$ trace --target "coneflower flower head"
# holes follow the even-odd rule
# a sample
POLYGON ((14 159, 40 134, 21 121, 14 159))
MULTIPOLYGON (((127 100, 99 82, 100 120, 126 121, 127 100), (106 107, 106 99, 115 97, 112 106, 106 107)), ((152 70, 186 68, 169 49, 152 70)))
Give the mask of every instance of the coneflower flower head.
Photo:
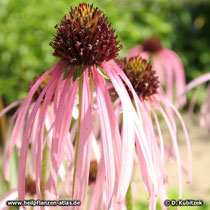
POLYGON ((150 38, 143 41, 142 44, 143 51, 150 52, 150 53, 154 53, 158 52, 163 49, 161 44, 160 40, 155 37, 150 37, 150 38))
POLYGON ((154 94, 156 94, 159 86, 158 76, 157 78, 156 73, 152 68, 151 62, 139 56, 135 56, 137 57, 131 57, 128 61, 125 59, 120 62, 124 62, 124 64, 122 67, 123 70, 129 79, 135 90, 141 99, 142 98, 146 98, 154 94))
POLYGON ((160 84, 160 90, 161 92, 166 94, 167 98, 173 103, 175 102, 177 107, 183 106, 186 101, 186 98, 179 99, 179 95, 182 93, 185 88, 186 84, 185 79, 185 74, 183 66, 181 61, 177 54, 173 51, 172 50, 163 48, 159 39, 155 37, 151 37, 145 40, 140 44, 128 51, 128 53, 126 53, 130 56, 128 57, 141 55, 142 57, 148 59, 150 56, 155 71, 156 71, 159 78, 160 84))
POLYGON ((117 40, 118 36, 113 33, 116 31, 109 27, 112 25, 107 20, 107 18, 104 13, 91 5, 84 3, 73 9, 72 7, 69 14, 65 16, 60 25, 56 25, 57 33, 53 40, 50 44, 55 51, 54 51, 53 55, 58 57, 72 65, 88 65, 99 64, 104 61, 107 61, 114 58, 118 55, 118 52, 122 47, 117 40))
MULTIPOLYGON (((164 145, 162 133, 157 113, 155 112, 159 111, 166 123, 169 129, 171 135, 173 148, 172 149, 177 161, 179 180, 179 194, 181 199, 182 185, 181 187, 182 177, 181 168, 186 168, 180 157, 179 152, 177 141, 176 132, 176 123, 174 117, 172 117, 172 110, 178 117, 183 127, 186 139, 188 152, 189 168, 188 167, 189 176, 189 180, 191 180, 191 155, 189 139, 183 120, 180 115, 177 109, 158 91, 159 85, 158 77, 155 75, 156 73, 153 69, 150 60, 143 59, 139 54, 138 56, 132 57, 128 60, 126 58, 117 60, 116 61, 123 70, 126 75, 129 79, 132 85, 140 98, 142 103, 139 103, 139 107, 143 110, 142 115, 144 122, 149 122, 145 124, 147 132, 147 138, 151 145, 153 152, 156 156, 153 160, 155 164, 153 165, 159 165, 156 169, 159 179, 158 183, 160 184, 159 189, 164 189, 159 191, 162 200, 166 199, 166 195, 165 188, 164 184, 168 179, 167 174, 164 167, 164 157, 166 153, 168 156, 168 148, 164 145), (155 134, 154 123, 158 129, 158 133, 155 134), (152 120, 151 113, 154 117, 155 121, 152 120), (161 183, 163 184, 161 187, 161 183)), ((151 194, 151 186, 146 184, 147 189, 149 193, 150 199, 150 209, 153 209, 152 205, 156 203, 154 194, 151 194)), ((141 156, 137 143, 136 145, 137 149, 138 156, 141 156)), ((129 94, 131 92, 128 90, 129 94)))
POLYGON ((31 195, 35 195, 36 193, 36 181, 32 179, 33 178, 29 175, 28 175, 25 180, 25 189, 26 193, 29 193, 31 195))

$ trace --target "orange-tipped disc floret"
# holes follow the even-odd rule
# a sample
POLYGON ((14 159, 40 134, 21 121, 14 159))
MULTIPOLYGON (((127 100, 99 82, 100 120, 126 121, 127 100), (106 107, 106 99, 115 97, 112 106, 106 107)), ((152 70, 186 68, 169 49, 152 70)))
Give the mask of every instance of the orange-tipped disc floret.
POLYGON ((32 179, 30 175, 29 174, 26 178, 25 183, 25 189, 26 193, 29 193, 31 195, 35 195, 36 193, 36 184, 35 180, 32 179))
POLYGON ((143 48, 143 51, 146 51, 151 53, 155 53, 159 52, 162 48, 162 46, 160 40, 155 37, 151 37, 148 39, 144 40, 142 44, 141 44, 143 48))
POLYGON ((96 180, 97 173, 98 169, 98 165, 97 161, 93 160, 90 162, 89 180, 89 184, 94 183, 96 180))
POLYGON ((117 40, 118 36, 114 35, 115 31, 109 27, 112 25, 107 21, 107 18, 104 13, 91 5, 83 3, 71 10, 69 14, 65 16, 60 25, 56 25, 57 33, 53 40, 50 44, 54 50, 54 56, 58 57, 66 61, 70 64, 75 65, 89 65, 99 64, 104 61, 107 61, 114 58, 118 55, 118 52, 122 47, 117 40))
POLYGON ((152 70, 152 65, 146 60, 139 56, 135 56, 137 57, 131 57, 128 61, 124 59, 117 63, 121 66, 121 67, 129 79, 135 90, 139 96, 140 98, 144 98, 144 99, 152 95, 157 93, 157 88, 158 90, 159 84, 158 78, 155 74, 156 72, 152 70))

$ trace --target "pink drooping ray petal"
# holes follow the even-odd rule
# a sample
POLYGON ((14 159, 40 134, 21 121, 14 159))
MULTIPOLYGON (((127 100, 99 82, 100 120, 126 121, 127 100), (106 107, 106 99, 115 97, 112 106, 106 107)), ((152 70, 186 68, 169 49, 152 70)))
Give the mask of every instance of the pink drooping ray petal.
POLYGON ((94 135, 92 133, 92 148, 95 155, 95 157, 98 163, 100 160, 101 154, 99 146, 97 141, 94 135))
POLYGON ((3 172, 5 180, 9 182, 10 173, 9 162, 9 155, 8 148, 9 144, 8 146, 9 137, 11 133, 11 130, 15 120, 16 120, 17 117, 20 109, 20 107, 19 107, 14 114, 11 119, 9 123, 9 125, 7 131, 6 137, 4 145, 3 154, 3 172))
POLYGON ((121 201, 125 198, 128 187, 129 186, 132 174, 133 167, 134 153, 135 145, 134 140, 135 142, 134 121, 134 109, 131 101, 127 91, 125 87, 116 72, 112 70, 114 68, 110 68, 110 66, 105 63, 100 65, 102 65, 102 66, 105 70, 113 84, 114 87, 121 100, 123 112, 123 119, 122 148, 122 152, 121 167, 119 181, 117 195, 117 200, 121 201))
POLYGON ((71 120, 71 116, 73 108, 75 98, 77 89, 77 80, 71 87, 70 84, 73 74, 74 70, 72 67, 68 76, 65 82, 65 83, 61 96, 59 105, 57 110, 54 129, 51 150, 51 159, 52 163, 50 177, 48 181, 47 188, 49 188, 53 186, 55 191, 57 175, 58 170, 60 165, 63 154, 63 146, 66 139, 67 141, 69 127, 70 127, 71 120))
POLYGON ((196 87, 197 86, 202 84, 210 80, 210 73, 207 73, 203 75, 198 77, 192 81, 188 83, 185 89, 181 95, 179 96, 181 96, 185 95, 188 91, 196 87))
MULTIPOLYGON (((135 132, 137 136, 136 140, 138 140, 140 144, 141 145, 145 160, 146 160, 149 173, 150 176, 152 181, 156 187, 157 189, 157 181, 155 173, 154 168, 152 161, 151 152, 149 149, 147 140, 144 132, 142 119, 141 118, 140 108, 139 108, 141 103, 129 80, 126 76, 123 71, 114 61, 111 60, 107 63, 113 65, 113 68, 110 69, 114 70, 112 69, 116 70, 117 74, 116 76, 118 79, 117 75, 119 74, 123 80, 129 88, 133 95, 135 103, 135 106, 137 110, 138 116, 136 113, 133 107, 134 106, 129 107, 129 113, 131 110, 134 111, 135 123, 135 132)), ((124 85, 123 85, 121 80, 119 79, 118 81, 124 89, 124 85)))
MULTIPOLYGON (((143 125, 141 118, 141 115, 139 107, 140 100, 135 91, 129 80, 123 71, 116 63, 114 60, 110 60, 111 61, 107 62, 108 65, 110 69, 111 66, 111 73, 114 69, 116 71, 117 75, 121 75, 120 76, 125 83, 128 87, 132 93, 134 99, 135 105, 139 120, 139 124, 140 123, 143 125)), ((123 86, 125 90, 125 86, 122 84, 122 88, 123 86)), ((122 83, 121 81, 121 80, 120 78, 120 83, 122 83)))
POLYGON ((184 121, 182 117, 175 106, 171 103, 165 98, 160 95, 157 96, 160 97, 163 102, 165 106, 170 106, 173 110, 179 119, 180 122, 183 128, 184 133, 186 141, 187 148, 188 154, 188 169, 189 167, 188 172, 189 182, 192 182, 192 153, 190 143, 189 137, 186 126, 185 125, 184 121))
POLYGON ((64 115, 64 120, 62 124, 60 135, 59 143, 58 148, 58 163, 62 162, 61 161, 63 152, 64 144, 64 143, 68 145, 69 150, 70 148, 69 153, 71 152, 73 148, 70 139, 69 131, 71 122, 72 114, 74 107, 74 103, 76 95, 78 88, 78 83, 76 80, 71 86, 69 89, 69 91, 66 100, 66 105, 67 103, 66 109, 64 115), (64 142, 63 139, 66 138, 66 141, 64 142), (66 142, 67 140, 68 142, 68 143, 66 142))
MULTIPOLYGON (((30 167, 31 174, 36 174, 36 166, 37 150, 37 128, 39 127, 40 119, 40 110, 38 110, 37 115, 35 117, 34 123, 31 134, 31 162, 34 164, 31 164, 31 169, 30 167)), ((30 177, 33 179, 35 179, 35 175, 34 177, 30 177)))
POLYGON ((163 50, 162 50, 160 54, 158 55, 161 57, 163 68, 166 70, 164 70, 166 78, 167 78, 165 84, 166 82, 166 89, 165 91, 168 99, 172 102, 173 102, 173 96, 174 84, 173 84, 174 82, 173 67, 168 59, 167 55, 165 54, 163 50))
POLYGON ((116 173, 114 153, 114 149, 113 140, 116 140, 115 144, 119 143, 120 145, 120 136, 119 134, 118 139, 115 139, 115 134, 114 134, 111 126, 113 126, 111 122, 115 117, 115 115, 111 104, 107 104, 112 102, 111 101, 111 100, 108 96, 108 90, 106 89, 105 82, 99 74, 95 68, 92 68, 93 76, 95 84, 98 109, 99 114, 100 118, 101 127, 102 139, 102 146, 104 157, 105 164, 106 186, 106 191, 107 205, 109 209, 110 207, 112 198, 114 190, 116 173))
MULTIPOLYGON (((159 185, 163 182, 161 178, 160 180, 160 174, 159 170, 161 170, 160 168, 156 167, 156 160, 158 157, 156 156, 156 152, 154 152, 154 143, 155 137, 153 129, 153 126, 149 117, 150 114, 144 101, 143 102, 143 106, 144 112, 142 112, 142 120, 146 122, 144 128, 145 126, 145 133, 147 137, 149 146, 152 156, 152 160, 154 164, 154 168, 155 167, 158 180, 158 185, 159 185)), ((143 171, 142 173, 144 174, 143 177, 144 183, 149 193, 149 201, 150 199, 149 205, 149 209, 151 210, 155 210, 156 208, 156 204, 158 193, 157 189, 151 181, 150 183, 149 177, 146 177, 145 179, 145 174, 143 171)), ((138 151, 139 155, 142 156, 141 151, 138 151)), ((145 166, 145 162, 143 160, 143 166, 145 166)), ((147 174, 147 170, 146 169, 146 174, 147 174)), ((141 161, 140 164, 141 166, 141 161)), ((142 170, 142 167, 141 168, 142 170)))
POLYGON ((162 133, 160 127, 159 121, 155 110, 152 102, 149 100, 149 104, 153 114, 156 124, 158 132, 160 142, 160 146, 161 156, 163 164, 164 164, 165 160, 164 159, 164 145, 162 133))
POLYGON ((81 113, 81 117, 80 134, 79 138, 78 155, 76 165, 75 185, 73 199, 76 199, 81 201, 81 206, 76 208, 75 206, 75 209, 82 209, 84 204, 86 192, 87 191, 89 174, 90 160, 90 156, 92 144, 92 124, 91 103, 91 96, 89 83, 88 74, 88 67, 84 67, 83 72, 83 83, 82 96, 81 113))
POLYGON ((143 120, 149 122, 147 123, 149 130, 148 139, 150 142, 153 159, 154 165, 158 180, 158 192, 156 192, 154 186, 152 186, 152 194, 150 197, 151 202, 150 203, 150 209, 156 209, 157 196, 160 192, 161 187, 167 182, 168 178, 167 174, 164 167, 163 163, 161 160, 159 151, 155 135, 153 125, 150 114, 150 112, 147 106, 145 101, 143 99, 143 108, 145 111, 142 117, 144 117, 143 120))
MULTIPOLYGON (((110 96, 109 95, 108 90, 106 87, 106 83, 103 77, 99 74, 97 74, 96 77, 98 76, 99 85, 100 85, 102 92, 103 90, 106 105, 107 107, 108 115, 110 122, 111 131, 112 135, 112 139, 111 143, 113 144, 114 154, 115 166, 116 174, 115 174, 117 178, 115 181, 116 181, 116 187, 118 184, 118 179, 120 171, 121 157, 121 148, 122 150, 120 131, 119 132, 118 122, 116 118, 115 113, 110 96)), ((93 67, 93 72, 95 69, 95 73, 96 71, 95 67, 93 67)), ((99 117, 100 115, 100 110, 99 112, 99 117)))
POLYGON ((166 77, 164 73, 162 63, 160 59, 160 55, 158 54, 154 54, 156 55, 153 55, 152 59, 153 67, 153 71, 154 69, 157 73, 158 78, 161 85, 165 84, 166 77))
POLYGON ((164 119, 169 129, 171 136, 173 144, 173 146, 177 162, 178 171, 179 187, 179 197, 181 200, 182 194, 182 179, 181 162, 179 150, 177 143, 176 136, 169 120, 165 112, 159 103, 156 99, 155 97, 151 96, 151 97, 155 104, 157 108, 160 112, 164 119))
POLYGON ((94 123, 93 124, 93 134, 96 139, 97 139, 100 133, 100 123, 95 123, 100 121, 100 117, 98 112, 98 108, 96 108, 96 109, 92 111, 92 119, 94 123))
POLYGON ((53 129, 55 124, 55 120, 54 113, 52 113, 53 111, 51 108, 50 112, 49 110, 45 120, 45 125, 47 132, 46 130, 46 134, 43 141, 43 148, 47 142, 48 140, 48 145, 47 145, 50 150, 51 150, 51 146, 53 133, 53 129))
MULTIPOLYGON (((140 119, 135 114, 135 130, 137 134, 138 138, 137 137, 138 141, 144 139, 144 143, 146 143, 146 140, 144 135, 143 134, 144 130, 143 132, 142 124, 140 127, 139 123, 140 119)), ((151 203, 155 203, 155 196, 157 193, 157 182, 155 177, 154 168, 152 172, 151 171, 149 168, 150 172, 150 174, 152 174, 153 181, 154 185, 152 185, 152 188, 149 186, 153 191, 151 194, 151 203)), ((151 155, 148 159, 148 157, 146 157, 148 163, 149 161, 151 166, 153 164, 152 162, 151 155)), ((124 82, 125 80, 125 83, 127 78, 122 74, 121 70, 117 71, 119 72, 120 76, 124 77, 124 82)), ((145 146, 141 141, 141 147, 143 147, 144 149, 144 156, 149 154, 145 152, 145 146)), ((111 77, 110 77, 109 72, 106 71, 109 76, 112 81, 113 85, 115 86, 114 82, 111 77)), ((130 86, 131 92, 133 90, 129 82, 127 82, 128 86, 130 86)), ((120 96, 124 94, 119 91, 118 94, 120 96)), ((133 107, 131 106, 129 110, 130 114, 133 107)), ((149 151, 148 144, 146 147, 147 151, 149 151)), ((137 100, 138 103, 141 103, 139 102, 141 101, 137 100)), ((124 109, 123 107, 124 113, 126 109, 124 109)), ((135 92, 134 95, 133 93, 134 97, 135 97, 135 92)), ((124 151, 123 154, 126 154, 124 151)), ((124 189, 126 189, 127 190, 125 186, 124 189)), ((122 98, 121 101, 123 100, 122 98)), ((126 174, 125 172, 124 174, 126 174)), ((117 89, 116 90, 117 92, 117 89)), ((123 103, 122 104, 123 106, 123 103)), ((122 160, 123 162, 123 159, 122 160)), ((153 207, 153 204, 152 205, 153 207)))
POLYGON ((150 135, 151 147, 152 152, 153 160, 155 163, 155 167, 158 178, 159 178, 158 183, 159 184, 161 185, 167 181, 167 175, 165 171, 163 163, 160 157, 160 155, 157 142, 156 140, 156 136, 155 136, 153 124, 149 109, 148 108, 145 101, 143 101, 143 104, 146 116, 145 120, 148 122, 148 126, 150 131, 150 135))
MULTIPOLYGON (((42 100, 48 88, 55 85, 57 83, 56 78, 61 74, 62 70, 61 68, 57 68, 53 73, 48 83, 45 87, 41 93, 34 106, 29 118, 26 124, 26 126, 25 130, 21 147, 19 159, 18 174, 18 191, 19 197, 22 201, 24 199, 25 187, 25 172, 27 155, 31 132, 33 125, 35 117, 40 106, 42 100)), ((25 108, 23 104, 24 104, 29 101, 30 104, 30 97, 28 96, 31 96, 30 92, 36 87, 37 83, 35 83, 24 102, 22 103, 23 108, 25 108)), ((18 120, 18 118, 16 123, 17 125, 18 120)), ((15 132, 14 130, 13 134, 13 136, 15 132)), ((21 114, 23 113, 19 113, 19 115, 21 114)))
POLYGON ((191 100, 189 106, 188 112, 191 117, 193 116, 191 115, 193 115, 196 102, 201 89, 201 86, 199 86, 196 90, 194 94, 193 92, 193 97, 192 95, 191 100))
MULTIPOLYGON (((143 181, 147 191, 150 197, 151 195, 151 186, 149 178, 148 169, 147 171, 147 166, 142 150, 141 146, 138 140, 137 140, 136 141, 136 146, 139 160, 141 172, 143 181)), ((137 136, 136 138, 137 139, 137 136)))
MULTIPOLYGON (((161 53, 159 55, 162 61, 162 65, 165 70, 164 69, 166 79, 165 84, 166 82, 166 95, 168 99, 172 102, 173 102, 173 95, 174 87, 173 83, 174 77, 174 73, 175 69, 173 67, 170 62, 170 59, 168 59, 167 55, 164 50, 161 50, 161 53)), ((173 112, 171 111, 169 107, 166 107, 166 111, 173 128, 175 131, 176 134, 176 124, 174 120, 173 112)), ((173 147, 172 144, 171 147, 173 147)))
POLYGON ((200 118, 200 122, 201 126, 203 126, 209 133, 210 131, 210 85, 208 85, 207 90, 206 96, 203 105, 202 103, 200 118))
POLYGON ((4 197, 0 199, 0 210, 7 210, 8 208, 7 204, 5 203, 9 200, 16 200, 18 197, 18 192, 16 188, 15 190, 13 190, 9 192, 5 195, 4 196, 4 197))
POLYGON ((43 140, 44 130, 45 120, 49 107, 49 105, 51 101, 57 85, 58 84, 58 80, 60 75, 56 77, 58 78, 55 78, 54 83, 53 85, 49 86, 49 88, 46 93, 44 100, 42 104, 40 113, 39 124, 37 131, 37 135, 36 148, 37 148, 36 155, 36 159, 35 163, 36 167, 36 190, 37 198, 40 199, 41 199, 41 191, 40 187, 41 181, 41 176, 42 160, 43 144, 43 140))
POLYGON ((10 110, 18 105, 22 102, 22 100, 18 100, 14 102, 6 107, 2 110, 1 110, 0 114, 0 118, 6 113, 10 110))
POLYGON ((185 89, 186 85, 185 73, 184 68, 180 59, 177 55, 176 53, 171 50, 167 49, 165 49, 164 52, 170 61, 173 68, 173 71, 175 76, 176 92, 176 96, 177 107, 183 106, 186 102, 186 98, 183 97, 182 100, 177 100, 178 99, 177 97, 182 94, 183 90, 185 89))
POLYGON ((17 139, 18 134, 21 127, 23 126, 26 113, 31 102, 33 96, 36 91, 40 85, 47 75, 49 75, 54 69, 58 67, 59 68, 63 68, 64 64, 60 61, 59 61, 54 65, 40 77, 37 81, 33 86, 29 92, 27 96, 24 100, 21 106, 20 111, 17 118, 12 135, 9 152, 9 155, 11 155, 15 144, 17 139))
POLYGON ((62 73, 59 79, 58 85, 55 92, 54 97, 53 103, 54 113, 57 113, 59 104, 60 102, 61 94, 62 94, 65 82, 63 82, 63 75, 62 73))

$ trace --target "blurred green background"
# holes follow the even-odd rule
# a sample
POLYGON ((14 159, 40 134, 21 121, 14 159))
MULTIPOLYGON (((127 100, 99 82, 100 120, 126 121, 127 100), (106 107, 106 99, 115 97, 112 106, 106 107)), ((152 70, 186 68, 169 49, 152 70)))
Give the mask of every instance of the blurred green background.
MULTIPOLYGON (((160 38, 165 48, 170 48, 177 52, 184 64, 188 81, 197 76, 210 71, 210 55, 209 51, 210 41, 210 1, 178 1, 158 0, 154 1, 142 0, 106 0, 102 1, 87 1, 93 3, 106 13, 114 29, 115 28, 121 42, 124 46, 124 50, 131 48, 138 44, 144 39, 154 35, 160 38)), ((53 49, 48 45, 55 33, 54 25, 60 22, 64 14, 68 13, 70 6, 75 6, 82 1, 74 0, 75 1, 64 0, 33 0, 29 1, 25 0, 0 0, 0 95, 2 95, 6 105, 25 96, 29 82, 32 79, 38 74, 45 71, 55 63, 56 58, 52 56, 53 49)))

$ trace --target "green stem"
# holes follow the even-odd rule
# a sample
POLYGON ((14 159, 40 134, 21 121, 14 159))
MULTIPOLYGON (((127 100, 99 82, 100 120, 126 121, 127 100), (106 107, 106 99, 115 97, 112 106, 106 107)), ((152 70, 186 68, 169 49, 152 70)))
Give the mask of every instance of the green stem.
POLYGON ((126 196, 126 204, 127 210, 132 210, 133 208, 132 196, 132 192, 131 183, 130 183, 126 196))
POLYGON ((78 127, 76 141, 75 155, 74 166, 73 181, 72 196, 73 199, 74 191, 75 184, 76 168, 78 155, 79 141, 80 134, 81 120, 81 110, 82 100, 82 96, 83 80, 83 76, 80 76, 78 83, 79 83, 79 112, 78 127))

